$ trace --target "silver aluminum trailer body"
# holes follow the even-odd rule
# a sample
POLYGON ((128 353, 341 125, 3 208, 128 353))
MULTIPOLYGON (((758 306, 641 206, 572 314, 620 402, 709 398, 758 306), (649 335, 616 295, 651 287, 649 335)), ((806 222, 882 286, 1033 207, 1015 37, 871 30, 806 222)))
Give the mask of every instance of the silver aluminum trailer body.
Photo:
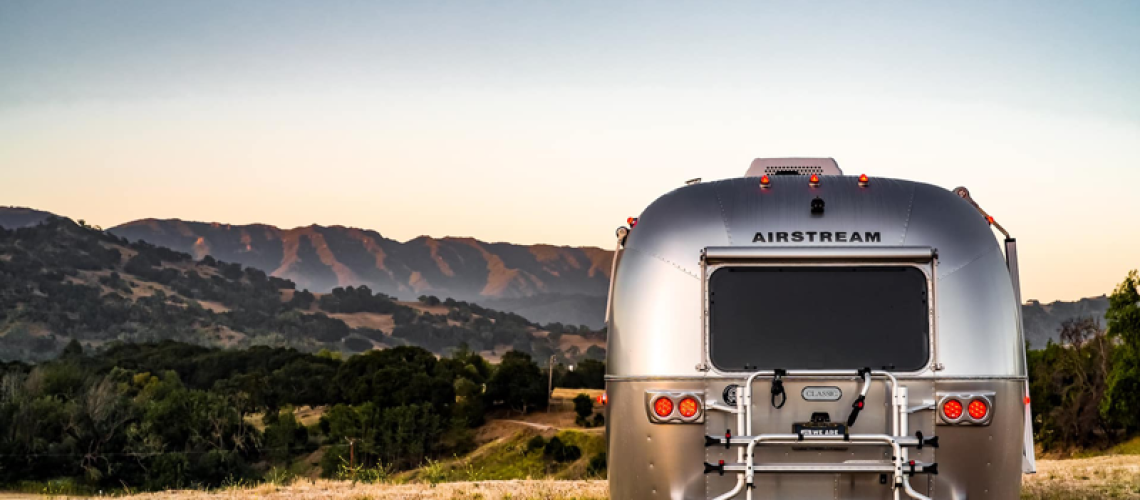
MULTIPOLYGON (((807 176, 772 175, 764 188, 757 176, 686 185, 662 196, 644 210, 631 230, 620 230, 608 311, 607 428, 611 497, 616 499, 787 498, 1018 498, 1022 469, 1033 469, 1031 435, 1026 432, 1028 402, 1015 261, 1012 276, 1005 255, 1016 258, 1012 239, 1002 249, 983 213, 960 195, 936 186, 903 180, 824 175, 812 186, 807 176), (843 358, 839 344, 795 338, 807 352, 798 366, 780 366, 765 346, 745 353, 715 335, 729 323, 714 318, 732 285, 715 274, 722 269, 767 280, 774 271, 793 273, 802 270, 858 272, 877 267, 914 277, 924 309, 906 313, 927 323, 921 328, 923 340, 898 349, 885 338, 865 355, 878 359, 877 350, 922 352, 910 366, 833 367, 812 365, 814 359, 843 358), (844 423, 860 401, 862 411, 841 436, 812 436, 802 425, 815 420, 844 423), (966 406, 979 399, 986 406, 984 419, 948 419, 942 406, 952 398, 966 406), (689 419, 679 415, 679 401, 689 396, 698 401, 698 414, 689 419), (665 394, 673 398, 668 417, 656 417, 655 400, 665 394), (786 403, 777 406, 774 387, 781 385, 786 403), (812 213, 811 201, 823 199, 824 210, 812 213), (739 367, 724 360, 745 359, 739 367)), ((836 325, 828 309, 797 316, 805 328, 824 320, 836 325)), ((767 324, 761 315, 753 326, 761 337, 767 324)), ((892 297, 891 292, 868 290, 865 294, 892 297)), ((764 300, 783 300, 769 292, 764 300)))

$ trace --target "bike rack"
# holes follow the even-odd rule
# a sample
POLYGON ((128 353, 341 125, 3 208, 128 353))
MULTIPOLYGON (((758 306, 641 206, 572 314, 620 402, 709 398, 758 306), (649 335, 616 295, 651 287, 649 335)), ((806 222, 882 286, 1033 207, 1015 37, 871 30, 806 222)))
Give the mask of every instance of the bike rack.
POLYGON ((726 472, 737 472, 737 482, 733 488, 714 500, 728 500, 734 498, 744 489, 746 500, 752 500, 755 473, 890 473, 893 477, 894 500, 900 500, 900 491, 917 500, 931 500, 912 488, 905 476, 920 473, 937 474, 937 464, 918 463, 908 459, 908 447, 938 446, 937 436, 925 438, 919 433, 908 437, 908 388, 900 387, 895 376, 887 371, 863 370, 838 370, 758 371, 748 376, 734 408, 723 405, 710 405, 708 409, 737 415, 737 429, 745 429, 745 435, 733 437, 728 431, 724 437, 706 436, 706 446, 717 444, 728 447, 737 446, 737 464, 705 464, 705 473, 717 472, 722 475, 726 472), (752 435, 752 386, 757 377, 774 376, 778 373, 784 377, 801 377, 805 378, 853 376, 863 380, 862 396, 866 395, 871 379, 884 379, 889 386, 891 395, 891 434, 849 434, 842 436, 812 436, 800 434, 768 434, 752 435), (820 463, 800 464, 786 463, 756 464, 753 455, 756 446, 782 446, 802 444, 806 442, 872 446, 889 446, 892 450, 891 462, 846 462, 830 464, 820 463))

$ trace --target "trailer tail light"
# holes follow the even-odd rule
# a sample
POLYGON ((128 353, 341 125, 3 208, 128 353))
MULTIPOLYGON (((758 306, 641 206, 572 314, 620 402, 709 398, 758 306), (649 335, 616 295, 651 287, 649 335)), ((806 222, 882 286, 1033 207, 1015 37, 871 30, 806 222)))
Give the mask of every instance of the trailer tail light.
POLYGON ((608 403, 608 394, 607 392, 603 392, 603 393, 598 396, 597 395, 597 400, 598 404, 602 406, 606 406, 608 403))
POLYGON ((963 408, 960 402, 956 400, 948 400, 943 404, 942 409, 943 415, 950 420, 957 420, 962 416, 963 408))
POLYGON ((696 400, 690 397, 681 400, 678 406, 678 410, 682 417, 690 418, 696 415, 699 410, 699 406, 696 400))
POLYGON ((691 391, 651 390, 645 393, 645 400, 649 421, 656 424, 682 424, 703 423, 704 419, 703 393, 691 391))
POLYGON ((858 179, 858 183, 860 187, 867 187, 869 183, 869 177, 865 174, 861 174, 858 179))
POLYGON ((993 412, 995 392, 981 392, 939 393, 937 395, 939 414, 938 425, 989 425, 993 418, 993 412))
POLYGON ((765 174, 760 177, 760 186, 763 188, 769 188, 771 183, 771 180, 769 176, 765 174))
POLYGON ((809 185, 812 187, 818 187, 820 183, 820 176, 817 174, 812 174, 809 179, 809 185))
POLYGON ((630 217, 626 220, 628 225, 631 229, 634 228, 637 224, 639 219, 635 217, 630 217))
POLYGON ((967 410, 970 417, 975 420, 980 421, 984 419, 988 414, 988 406, 984 400, 976 399, 969 403, 967 410))

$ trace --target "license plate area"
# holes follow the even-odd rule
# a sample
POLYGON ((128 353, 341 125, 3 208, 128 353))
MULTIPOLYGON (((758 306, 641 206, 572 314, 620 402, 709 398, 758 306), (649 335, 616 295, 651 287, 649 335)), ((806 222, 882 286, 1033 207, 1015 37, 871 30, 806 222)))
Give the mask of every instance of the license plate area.
MULTIPOLYGON (((792 433, 807 437, 822 436, 841 437, 847 434, 847 428, 846 424, 841 422, 819 421, 814 421, 803 423, 794 423, 792 427, 792 433)), ((846 446, 838 445, 830 443, 805 443, 806 444, 793 446, 792 449, 798 451, 838 451, 847 450, 846 446)))
POLYGON ((828 436, 843 437, 847 432, 846 424, 838 422, 808 422, 806 423, 797 423, 793 424, 792 433, 799 434, 805 436, 828 436))

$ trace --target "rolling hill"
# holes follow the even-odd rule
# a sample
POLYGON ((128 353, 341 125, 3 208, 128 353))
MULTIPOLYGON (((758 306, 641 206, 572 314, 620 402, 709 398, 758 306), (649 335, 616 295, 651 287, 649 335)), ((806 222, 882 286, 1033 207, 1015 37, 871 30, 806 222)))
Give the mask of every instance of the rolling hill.
POLYGON ((130 342, 172 340, 210 346, 238 347, 256 345, 288 346, 310 351, 322 349, 350 352, 401 345, 418 345, 441 354, 464 344, 492 359, 511 349, 528 352, 543 360, 555 353, 568 360, 585 356, 596 358, 604 356, 604 333, 576 327, 566 328, 558 324, 542 326, 516 314, 484 308, 476 304, 431 296, 421 301, 401 301, 363 286, 334 287, 328 294, 297 291, 294 282, 252 268, 206 256, 199 258, 167 248, 124 238, 62 218, 49 217, 36 226, 0 230, 0 359, 40 360, 54 357, 72 338, 91 348, 115 341, 130 342))
POLYGON ((33 226, 52 216, 52 213, 29 208, 8 206, 0 206, 0 227, 8 228, 10 229, 33 226))
POLYGON ((264 270, 271 275, 292 280, 299 288, 323 293, 335 287, 360 286, 407 300, 426 294, 478 302, 496 301, 501 308, 520 313, 532 313, 544 320, 601 327, 612 256, 612 252, 598 248, 490 243, 471 238, 435 238, 424 236, 405 242, 388 239, 376 231, 338 226, 311 226, 286 229, 261 224, 235 225, 165 219, 145 219, 111 227, 108 232, 132 240, 142 240, 189 254, 198 259, 207 256, 264 270))

